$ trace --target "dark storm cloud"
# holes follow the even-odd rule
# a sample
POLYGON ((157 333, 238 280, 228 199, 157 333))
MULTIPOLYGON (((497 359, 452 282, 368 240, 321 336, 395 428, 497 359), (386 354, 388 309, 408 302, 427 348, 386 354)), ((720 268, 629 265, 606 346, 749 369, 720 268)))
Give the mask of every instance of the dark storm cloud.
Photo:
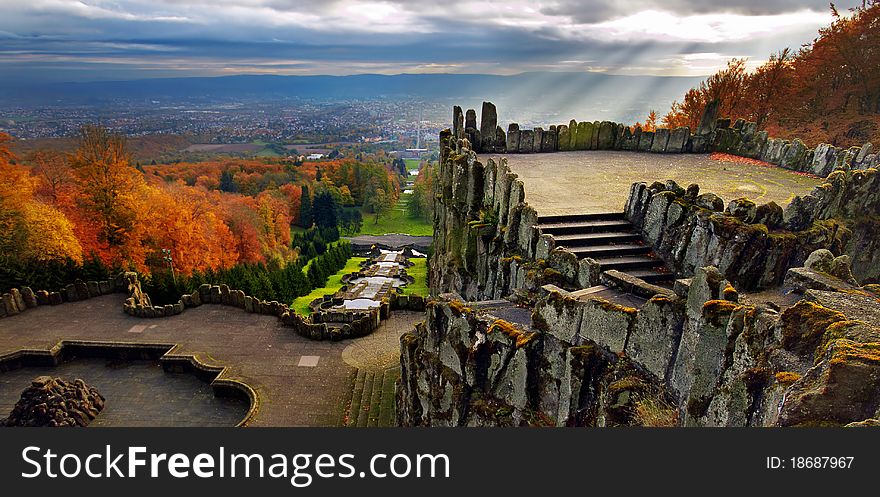
POLYGON ((825 2, 788 0, 724 2, 715 0, 694 5, 683 0, 579 1, 530 2, 515 0, 494 3, 459 0, 442 2, 418 0, 404 2, 341 0, 51 0, 0 0, 0 75, 14 70, 20 78, 46 78, 54 69, 75 79, 123 78, 173 74, 227 74, 239 72, 318 73, 341 74, 363 72, 479 72, 510 73, 535 70, 581 70, 655 74, 706 74, 732 56, 763 58, 772 51, 809 41, 828 16, 825 2))

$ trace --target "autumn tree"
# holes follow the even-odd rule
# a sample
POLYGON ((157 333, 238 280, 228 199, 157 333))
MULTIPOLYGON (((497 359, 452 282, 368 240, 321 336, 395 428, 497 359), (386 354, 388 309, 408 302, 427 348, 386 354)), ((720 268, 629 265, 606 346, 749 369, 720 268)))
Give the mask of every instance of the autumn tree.
POLYGON ((46 196, 54 205, 58 205, 70 195, 73 180, 67 158, 63 153, 51 150, 38 150, 32 154, 29 161, 32 165, 33 171, 40 180, 41 186, 46 196))
POLYGON ((366 211, 375 215, 374 224, 378 224, 379 217, 392 208, 394 202, 389 193, 380 185, 376 183, 372 183, 367 186, 365 193, 365 197, 363 205, 366 211))
POLYGON ((101 249, 107 259, 123 262, 141 262, 143 256, 139 250, 136 234, 138 220, 137 205, 138 192, 143 186, 142 176, 130 165, 124 137, 110 133, 104 127, 86 126, 81 130, 76 151, 69 156, 69 161, 79 184, 81 205, 97 228, 97 241, 102 245, 101 249))
POLYGON ((75 263, 82 263, 82 248, 74 234, 72 224, 60 211, 33 198, 37 182, 25 167, 10 163, 16 159, 9 151, 6 144, 9 140, 8 135, 0 134, 0 252, 3 258, 0 262, 6 267, 17 264, 40 263, 69 260, 75 263))

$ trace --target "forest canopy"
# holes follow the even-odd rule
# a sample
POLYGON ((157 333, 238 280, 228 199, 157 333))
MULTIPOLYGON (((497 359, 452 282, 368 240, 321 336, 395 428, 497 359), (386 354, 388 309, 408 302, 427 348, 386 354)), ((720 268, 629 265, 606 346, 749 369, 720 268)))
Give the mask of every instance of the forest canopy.
POLYGON ((820 30, 815 40, 795 50, 784 49, 770 56, 768 61, 753 71, 747 71, 745 59, 734 59, 724 68, 686 93, 681 102, 674 102, 670 111, 661 121, 667 127, 689 126, 692 130, 696 129, 705 104, 716 99, 720 102, 720 116, 756 122, 772 136, 782 138, 800 138, 808 144, 828 143, 842 147, 859 146, 867 141, 880 140, 880 0, 869 0, 846 15, 830 4, 834 22, 820 30))

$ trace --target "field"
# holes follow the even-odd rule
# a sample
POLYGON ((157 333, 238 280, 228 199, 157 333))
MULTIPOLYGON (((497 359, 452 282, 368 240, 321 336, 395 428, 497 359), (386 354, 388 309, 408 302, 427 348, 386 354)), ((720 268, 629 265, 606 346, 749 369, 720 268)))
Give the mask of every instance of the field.
POLYGON ((422 160, 416 159, 404 159, 408 171, 418 171, 421 161, 422 160))
POLYGON ((363 220, 361 229, 358 234, 365 235, 406 234, 417 236, 429 236, 433 235, 433 227, 431 223, 421 218, 413 218, 408 215, 406 206, 412 194, 407 194, 401 193, 399 202, 389 211, 379 217, 378 223, 375 223, 375 215, 365 212, 363 214, 363 220))
POLYGON ((293 310, 300 314, 307 315, 311 313, 307 305, 315 299, 327 295, 332 294, 339 290, 342 286, 341 278, 345 275, 359 270, 361 263, 368 259, 359 257, 351 257, 344 268, 328 278, 327 284, 321 288, 317 288, 307 295, 295 299, 291 306, 293 310))
POLYGON ((415 281, 414 283, 403 287, 401 292, 405 295, 412 295, 429 296, 429 290, 427 284, 427 258, 411 258, 410 261, 414 263, 414 265, 406 269, 408 275, 413 277, 415 281))

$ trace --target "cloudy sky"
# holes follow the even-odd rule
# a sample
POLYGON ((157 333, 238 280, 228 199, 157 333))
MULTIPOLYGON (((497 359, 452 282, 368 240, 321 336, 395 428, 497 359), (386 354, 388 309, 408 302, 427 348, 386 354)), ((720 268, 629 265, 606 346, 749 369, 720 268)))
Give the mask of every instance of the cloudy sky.
MULTIPOLYGON (((131 79, 150 77, 246 74, 325 74, 438 72, 511 74, 526 71, 599 71, 617 74, 704 75, 713 72, 731 57, 749 57, 753 66, 766 59, 769 53, 788 46, 796 48, 815 37, 817 29, 831 20, 827 0, 620 0, 498 1, 442 0, 377 1, 343 0, 0 0, 0 79, 24 81, 131 79)), ((842 12, 851 1, 837 2, 842 12)))

